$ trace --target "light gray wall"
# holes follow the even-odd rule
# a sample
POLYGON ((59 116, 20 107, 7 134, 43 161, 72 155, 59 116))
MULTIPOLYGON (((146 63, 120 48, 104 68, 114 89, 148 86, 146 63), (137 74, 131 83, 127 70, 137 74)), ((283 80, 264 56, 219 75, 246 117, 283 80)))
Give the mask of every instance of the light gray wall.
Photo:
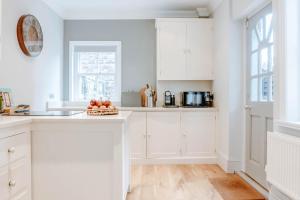
POLYGON ((69 41, 122 41, 122 100, 123 105, 139 104, 139 99, 137 92, 147 83, 149 83, 155 87, 156 81, 156 41, 155 20, 66 20, 64 24, 64 99, 68 101, 69 91, 69 41), (135 101, 134 103, 130 101, 135 101))

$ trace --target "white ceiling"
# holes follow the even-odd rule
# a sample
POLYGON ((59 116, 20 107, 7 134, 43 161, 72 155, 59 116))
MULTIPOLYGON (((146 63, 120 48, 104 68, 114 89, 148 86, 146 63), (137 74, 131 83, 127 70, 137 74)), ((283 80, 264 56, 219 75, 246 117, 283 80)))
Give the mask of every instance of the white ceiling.
POLYGON ((42 0, 45 2, 56 12, 64 19, 149 19, 161 17, 192 17, 196 16, 196 8, 203 7, 208 7, 213 5, 215 1, 220 1, 218 0, 42 0))

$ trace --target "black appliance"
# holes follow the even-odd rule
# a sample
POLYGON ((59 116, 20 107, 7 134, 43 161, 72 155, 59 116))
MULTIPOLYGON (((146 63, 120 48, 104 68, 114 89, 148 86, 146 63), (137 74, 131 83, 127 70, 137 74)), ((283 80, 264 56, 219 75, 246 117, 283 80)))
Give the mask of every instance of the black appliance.
POLYGON ((163 106, 168 107, 176 106, 175 105, 175 95, 171 93, 173 92, 169 91, 165 91, 165 105, 163 106))
POLYGON ((213 105, 213 96, 210 92, 194 91, 191 91, 187 92, 183 92, 182 95, 182 106, 185 107, 212 107, 213 105))
POLYGON ((31 112, 17 113, 11 113, 10 116, 70 116, 78 114, 83 113, 82 111, 29 111, 31 112))

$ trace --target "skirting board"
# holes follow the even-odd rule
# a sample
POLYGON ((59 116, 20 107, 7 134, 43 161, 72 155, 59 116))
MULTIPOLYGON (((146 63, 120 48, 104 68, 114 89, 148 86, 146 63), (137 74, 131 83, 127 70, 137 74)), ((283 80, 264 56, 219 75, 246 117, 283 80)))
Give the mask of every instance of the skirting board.
POLYGON ((288 197, 276 188, 277 187, 271 186, 270 194, 269 196, 269 200, 292 200, 292 199, 288 197))
POLYGON ((228 160, 225 156, 219 153, 217 155, 217 164, 227 173, 233 173, 241 170, 241 162, 239 161, 232 161, 228 160))
POLYGON ((170 164, 217 164, 217 160, 216 157, 204 157, 200 158, 177 158, 159 159, 131 159, 132 163, 133 164, 147 165, 151 165, 170 164))
POLYGON ((264 188, 248 176, 248 175, 241 171, 237 172, 238 175, 249 184, 265 197, 267 200, 269 197, 269 192, 264 188))

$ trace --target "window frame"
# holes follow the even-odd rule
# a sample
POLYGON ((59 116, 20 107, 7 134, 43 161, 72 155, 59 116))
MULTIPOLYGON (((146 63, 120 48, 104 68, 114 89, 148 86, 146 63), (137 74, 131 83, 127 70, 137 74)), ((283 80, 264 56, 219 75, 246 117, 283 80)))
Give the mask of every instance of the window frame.
POLYGON ((112 46, 116 47, 116 99, 112 100, 115 105, 120 105, 121 103, 121 96, 122 74, 122 45, 121 41, 70 41, 69 44, 69 101, 76 102, 83 102, 76 98, 76 85, 78 85, 79 79, 75 77, 77 77, 80 75, 76 73, 74 62, 75 56, 74 52, 75 48, 75 47, 82 46, 112 46))

